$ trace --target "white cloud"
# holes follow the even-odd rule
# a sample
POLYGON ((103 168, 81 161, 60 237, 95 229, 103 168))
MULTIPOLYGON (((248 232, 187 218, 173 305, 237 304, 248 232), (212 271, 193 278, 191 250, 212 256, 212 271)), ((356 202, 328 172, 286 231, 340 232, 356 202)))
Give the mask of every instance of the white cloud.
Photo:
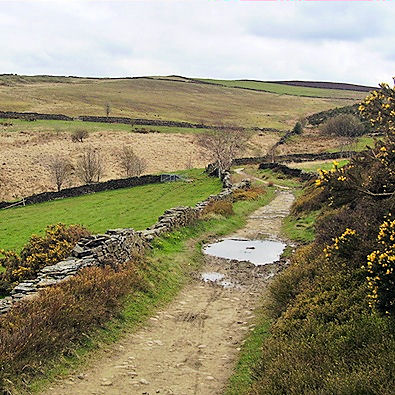
POLYGON ((395 71, 395 10, 390 2, 345 3, 277 2, 273 3, 212 0, 79 1, 75 0, 29 1, 0 1, 0 37, 1 43, 0 72, 27 74, 51 74, 105 76, 125 76, 173 74, 219 78, 250 78, 267 80, 284 79, 333 80, 375 85, 382 80, 390 80, 395 71))

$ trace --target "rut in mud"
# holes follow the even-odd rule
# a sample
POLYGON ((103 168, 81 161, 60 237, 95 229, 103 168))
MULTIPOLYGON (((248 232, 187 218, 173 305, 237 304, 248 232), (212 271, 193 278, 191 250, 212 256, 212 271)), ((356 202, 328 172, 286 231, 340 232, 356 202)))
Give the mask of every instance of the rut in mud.
MULTIPOLYGON (((148 324, 135 333, 126 335, 118 342, 92 358, 90 364, 83 370, 54 384, 46 393, 53 395, 106 394, 110 395, 139 394, 161 394, 194 395, 221 394, 235 364, 243 340, 254 325, 254 309, 258 299, 268 281, 279 269, 277 264, 260 266, 256 266, 247 262, 236 262, 205 256, 205 262, 200 273, 196 273, 195 277, 180 293, 172 303, 149 320, 148 324), (215 282, 204 282, 201 277, 204 272, 219 272, 231 286, 224 287, 215 282)), ((292 192, 281 190, 270 204, 255 211, 249 218, 246 226, 231 236, 254 239, 268 237, 273 238, 278 237, 282 220, 288 213, 293 200, 292 192)))

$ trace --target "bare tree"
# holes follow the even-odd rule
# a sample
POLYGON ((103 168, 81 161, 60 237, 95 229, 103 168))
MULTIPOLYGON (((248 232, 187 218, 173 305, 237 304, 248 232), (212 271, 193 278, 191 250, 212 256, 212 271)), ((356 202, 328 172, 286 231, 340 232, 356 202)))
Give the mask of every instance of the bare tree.
POLYGON ((84 139, 88 137, 88 131, 84 129, 78 129, 74 131, 71 136, 73 142, 83 142, 84 139))
POLYGON ((105 105, 105 110, 107 119, 109 116, 111 111, 111 107, 110 103, 107 102, 105 105))
POLYGON ((99 152, 91 147, 87 147, 82 153, 82 157, 77 161, 76 173, 80 180, 85 183, 88 184, 95 182, 99 182, 103 174, 103 163, 102 158, 99 152))
POLYGON ((57 186, 57 191, 60 191, 63 184, 69 180, 73 169, 70 160, 66 157, 53 156, 47 159, 46 167, 49 172, 51 179, 57 186))
POLYGON ((219 177, 221 177, 224 171, 228 170, 231 167, 233 159, 246 148, 246 144, 250 137, 250 135, 246 130, 233 128, 221 127, 220 129, 212 131, 208 131, 198 135, 198 144, 207 152, 208 152, 211 158, 216 164, 218 169, 219 177))
POLYGON ((186 164, 186 169, 190 170, 191 169, 193 168, 193 152, 191 152, 188 157, 186 164))
POLYGON ((143 158, 139 158, 135 153, 132 148, 128 146, 124 146, 121 151, 119 155, 120 165, 125 173, 126 177, 138 176, 142 174, 146 168, 146 162, 143 158))

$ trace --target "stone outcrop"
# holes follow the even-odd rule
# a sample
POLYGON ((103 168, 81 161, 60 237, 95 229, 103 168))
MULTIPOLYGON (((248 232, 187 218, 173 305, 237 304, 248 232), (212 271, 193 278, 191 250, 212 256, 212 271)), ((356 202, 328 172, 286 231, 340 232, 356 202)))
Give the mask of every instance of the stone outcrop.
POLYGON ((65 280, 78 273, 81 269, 92 266, 103 266, 108 264, 115 265, 124 263, 142 254, 151 241, 156 237, 180 227, 189 225, 200 217, 205 207, 213 201, 227 199, 237 189, 250 187, 249 180, 233 186, 230 182, 230 173, 225 173, 223 180, 224 189, 219 194, 210 196, 204 201, 198 203, 193 207, 177 207, 166 210, 154 225, 143 231, 136 231, 130 228, 109 230, 104 234, 93 235, 80 240, 73 250, 68 258, 54 265, 44 267, 38 274, 36 278, 18 284, 12 291, 10 297, 0 300, 0 315, 9 311, 14 303, 22 299, 32 297, 41 289, 58 283, 65 280))

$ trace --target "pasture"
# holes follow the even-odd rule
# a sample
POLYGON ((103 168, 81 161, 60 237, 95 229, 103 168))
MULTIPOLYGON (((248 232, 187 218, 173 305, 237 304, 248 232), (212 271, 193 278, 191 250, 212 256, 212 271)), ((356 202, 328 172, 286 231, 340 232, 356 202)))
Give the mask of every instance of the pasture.
POLYGON ((190 182, 181 181, 169 183, 154 184, 91 194, 78 197, 59 200, 28 206, 4 210, 0 210, 0 248, 18 250, 26 243, 32 234, 41 234, 47 225, 61 222, 67 224, 81 224, 94 233, 100 233, 112 228, 134 228, 138 230, 144 229, 155 223, 158 217, 167 209, 178 206, 191 206, 213 194, 218 193, 221 189, 221 184, 219 180, 205 175, 202 170, 196 169, 179 173, 191 178, 190 182))

